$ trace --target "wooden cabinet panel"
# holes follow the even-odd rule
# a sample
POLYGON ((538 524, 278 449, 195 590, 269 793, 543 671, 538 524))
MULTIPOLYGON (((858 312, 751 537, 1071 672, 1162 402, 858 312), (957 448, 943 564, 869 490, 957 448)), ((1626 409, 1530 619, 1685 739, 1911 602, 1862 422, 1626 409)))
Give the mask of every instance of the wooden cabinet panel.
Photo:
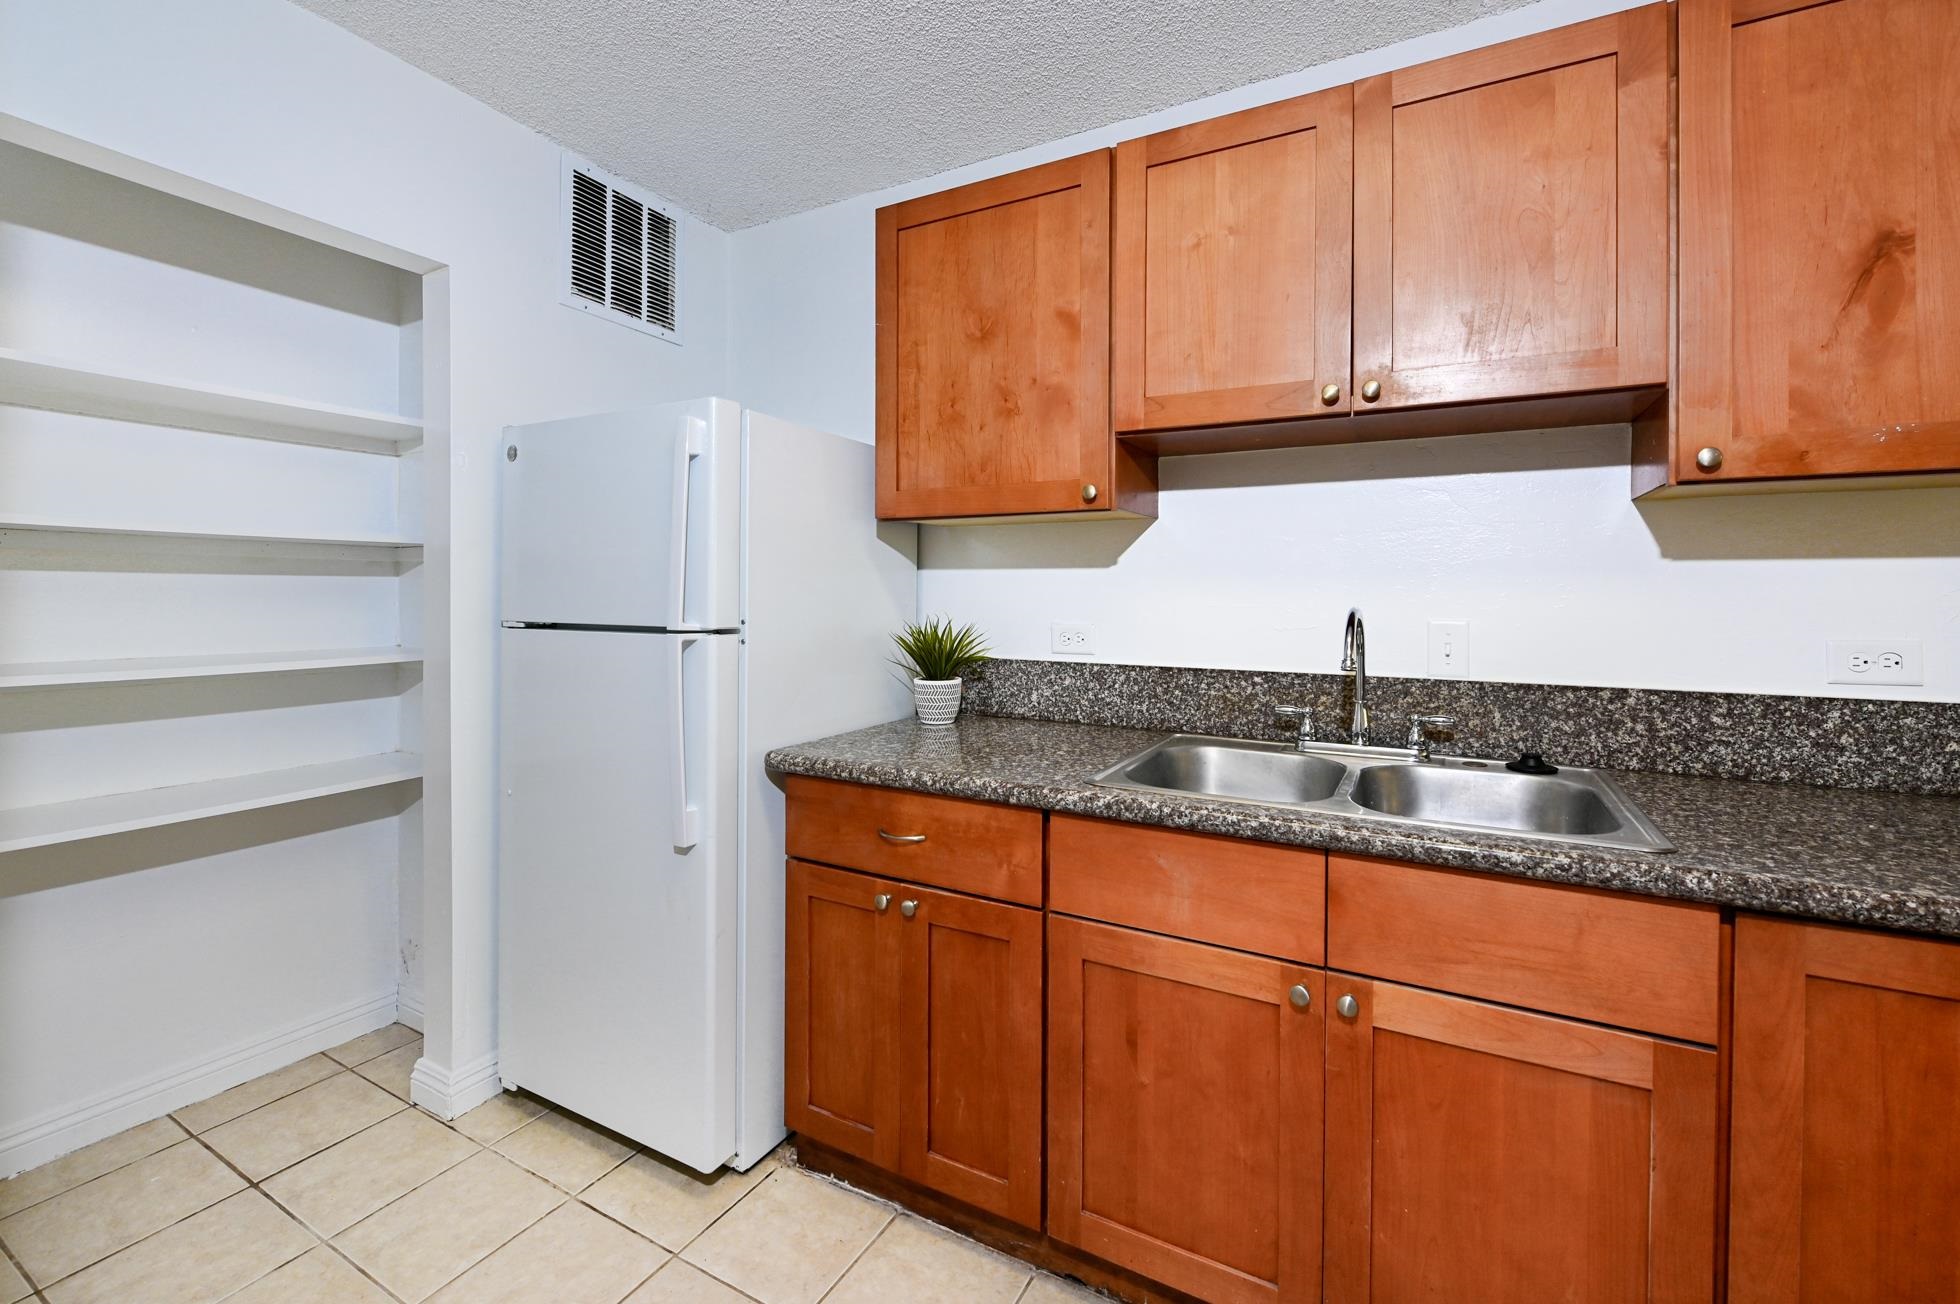
POLYGON ((1352 90, 1344 86, 1119 144, 1116 153, 1112 396, 1117 430, 1140 431, 1282 420, 1347 413, 1350 339, 1352 90), (1321 390, 1330 384, 1337 396, 1325 402, 1321 390))
POLYGON ((1960 1085, 1960 944, 1746 916, 1736 926, 1729 1295, 1738 1304, 1790 1304, 1811 1300, 1960 1301, 1960 1085))
POLYGON ((1151 511, 1155 468, 1118 451, 1111 431, 1108 396, 1110 211, 1110 154, 1103 150, 880 209, 877 215, 877 508, 879 517, 913 519, 1016 514, 1151 511))
POLYGON ((1042 915, 1037 911, 900 885, 899 931, 904 934, 904 968, 896 1011, 900 1052, 899 1079, 906 1094, 900 1113, 898 1171, 930 1187, 1032 1228, 1041 1224, 1042 990, 1042 915), (903 915, 905 901, 917 902, 914 916, 903 915))
POLYGON ((1049 834, 1050 906, 1054 911, 1313 964, 1324 958, 1326 853, 1200 833, 1134 825, 1056 813, 1051 817, 1049 834))
POLYGON ((1715 1052, 1330 972, 1327 999, 1355 998, 1355 1014, 1327 1019, 1325 1296, 1329 1301, 1447 1299, 1618 1301, 1712 1300, 1715 1291, 1717 1066, 1715 1052))
POLYGON ((876 898, 892 893, 894 886, 866 876, 791 860, 788 865, 787 890, 785 1113, 788 1127, 846 1152, 890 1166, 898 1160, 898 1141, 893 1123, 898 1102, 897 1047, 889 1014, 899 981, 899 958, 884 935, 876 898))
POLYGON ((1318 1297, 1322 1062, 1322 976, 1315 970, 1202 945, 1052 916, 1049 925, 1049 1231, 1056 1239, 1210 1301, 1309 1300, 1318 1297), (1297 984, 1311 995, 1306 1008, 1293 1006, 1287 994, 1297 984))
POLYGON ((1667 5, 1652 5, 1362 81, 1355 89, 1354 380, 1357 412, 1665 385, 1667 378, 1669 88, 1670 22, 1667 5))
POLYGON ((963 892, 1037 906, 1042 903, 1043 813, 1039 810, 794 775, 787 781, 787 843, 790 856, 884 874, 963 892))
POLYGON ((1952 183, 1960 145, 1960 9, 1949 0, 1682 0, 1680 7, 1680 357, 1671 469, 1676 483, 1960 469, 1960 188, 1952 183), (1720 467, 1703 470, 1695 461, 1703 447, 1721 450, 1720 467))
POLYGON ((1717 1042, 1720 989, 1720 912, 1714 907, 1337 854, 1328 858, 1328 965, 1334 968, 1703 1043, 1717 1042))

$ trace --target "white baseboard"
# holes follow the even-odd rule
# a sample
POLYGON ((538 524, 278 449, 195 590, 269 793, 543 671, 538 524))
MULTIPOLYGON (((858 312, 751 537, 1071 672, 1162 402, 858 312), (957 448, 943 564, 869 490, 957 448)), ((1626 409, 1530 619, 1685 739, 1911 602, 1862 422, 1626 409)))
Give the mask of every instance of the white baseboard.
POLYGON ((495 1053, 491 1053, 452 1071, 444 1071, 426 1058, 419 1060, 411 1074, 410 1093, 411 1102, 445 1120, 451 1120, 498 1095, 502 1090, 495 1053))
POLYGON ((420 993, 402 989, 398 996, 398 1006, 397 1021, 419 1032, 425 1032, 425 1015, 420 993))
POLYGON ((316 1053, 388 1024, 397 1017, 398 994, 395 989, 324 1012, 216 1053, 11 1126, 0 1123, 0 1177, 10 1176, 316 1053))

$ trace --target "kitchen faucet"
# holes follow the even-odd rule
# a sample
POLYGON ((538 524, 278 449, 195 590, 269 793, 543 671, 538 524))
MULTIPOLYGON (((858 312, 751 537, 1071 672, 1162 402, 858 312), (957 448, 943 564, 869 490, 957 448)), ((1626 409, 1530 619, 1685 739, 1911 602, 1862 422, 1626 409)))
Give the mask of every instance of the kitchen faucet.
POLYGON ((1354 700, 1350 731, 1350 741, 1357 745, 1367 745, 1369 725, 1369 714, 1365 703, 1366 683, 1365 656, 1365 628, 1359 608, 1351 608, 1347 617, 1340 670, 1352 674, 1354 700))

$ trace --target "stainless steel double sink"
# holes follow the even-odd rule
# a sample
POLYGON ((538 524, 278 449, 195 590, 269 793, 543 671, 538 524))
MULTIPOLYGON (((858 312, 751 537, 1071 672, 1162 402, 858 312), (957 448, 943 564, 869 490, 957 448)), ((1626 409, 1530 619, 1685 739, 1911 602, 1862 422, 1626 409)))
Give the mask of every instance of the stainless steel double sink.
POLYGON ((1408 750, 1331 744, 1296 745, 1178 734, 1129 757, 1092 777, 1099 786, 1162 792, 1338 814, 1414 826, 1490 832, 1569 843, 1657 852, 1672 851, 1672 845, 1607 775, 1595 770, 1562 766, 1552 775, 1513 772, 1497 761, 1450 755, 1416 761, 1408 750))

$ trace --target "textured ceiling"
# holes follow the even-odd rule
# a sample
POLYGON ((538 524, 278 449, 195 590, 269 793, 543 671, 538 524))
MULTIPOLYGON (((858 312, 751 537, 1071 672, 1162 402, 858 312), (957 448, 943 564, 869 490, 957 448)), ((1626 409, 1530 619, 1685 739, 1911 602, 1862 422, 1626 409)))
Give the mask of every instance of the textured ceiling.
POLYGON ((649 2, 637 0, 299 0, 307 7, 719 227, 733 230, 1141 114, 1521 5, 1525 0, 820 0, 649 2))

